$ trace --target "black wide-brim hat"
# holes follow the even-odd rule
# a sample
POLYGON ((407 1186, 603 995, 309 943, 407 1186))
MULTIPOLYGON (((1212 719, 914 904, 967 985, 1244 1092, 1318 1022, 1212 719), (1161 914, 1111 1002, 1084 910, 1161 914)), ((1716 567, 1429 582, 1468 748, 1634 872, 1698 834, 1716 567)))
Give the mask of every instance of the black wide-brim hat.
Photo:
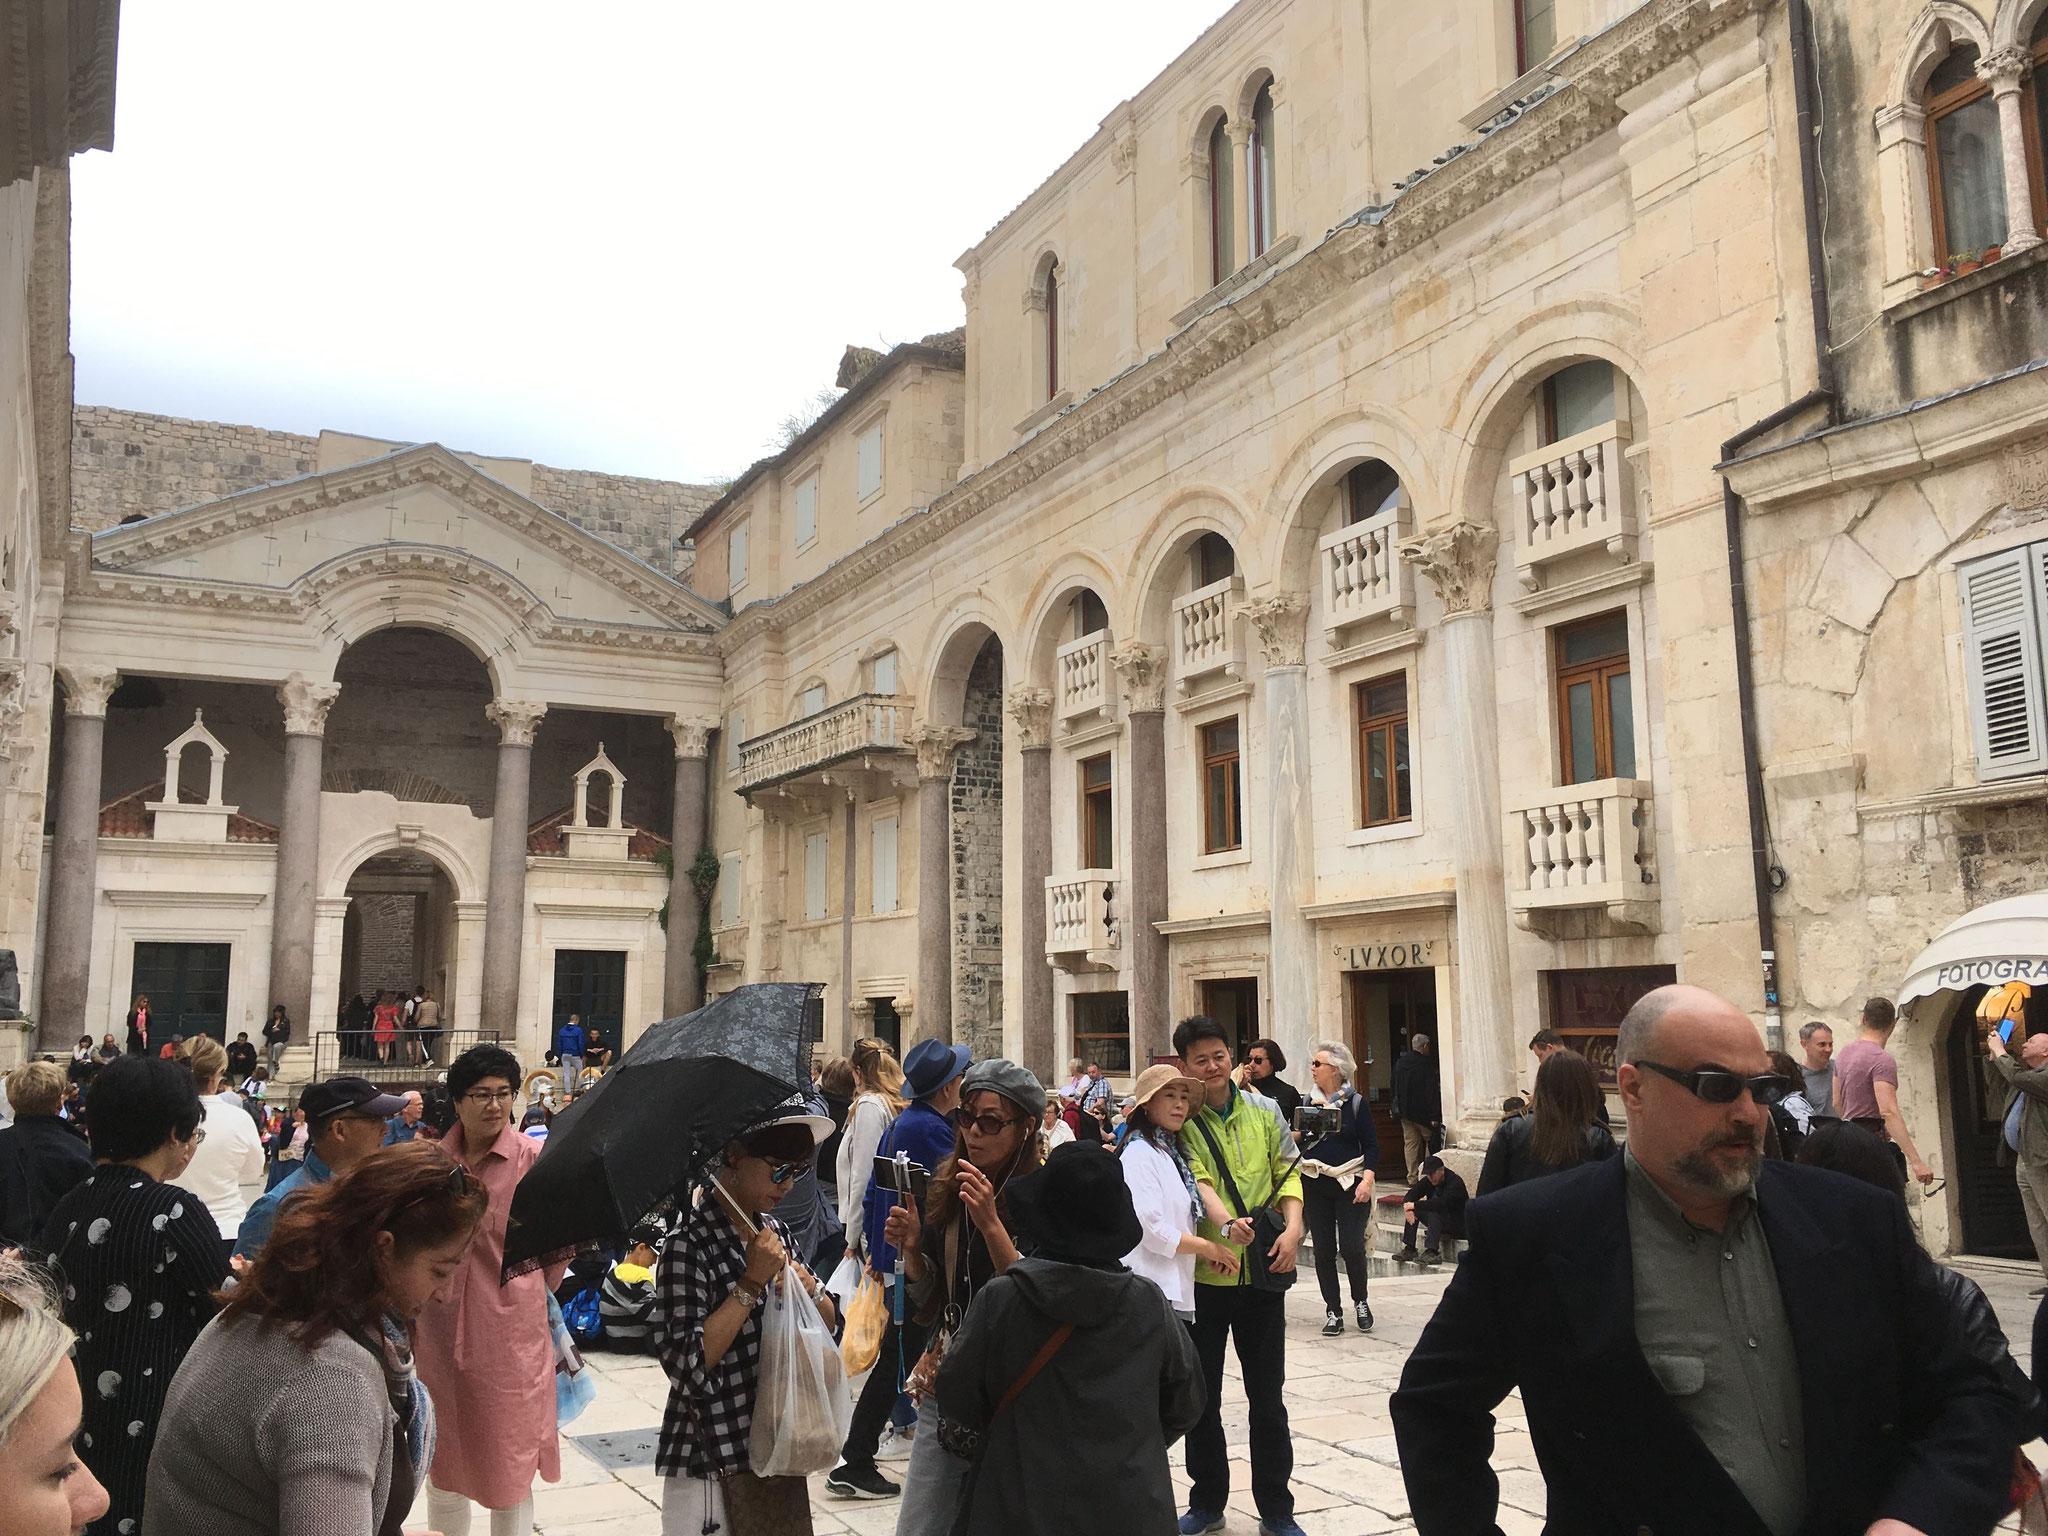
POLYGON ((1117 1155, 1097 1145, 1072 1141, 1054 1149, 1041 1169, 1008 1182, 1004 1191, 1011 1218, 1035 1242, 1038 1257, 1098 1262, 1119 1260, 1139 1246, 1143 1233, 1117 1155))

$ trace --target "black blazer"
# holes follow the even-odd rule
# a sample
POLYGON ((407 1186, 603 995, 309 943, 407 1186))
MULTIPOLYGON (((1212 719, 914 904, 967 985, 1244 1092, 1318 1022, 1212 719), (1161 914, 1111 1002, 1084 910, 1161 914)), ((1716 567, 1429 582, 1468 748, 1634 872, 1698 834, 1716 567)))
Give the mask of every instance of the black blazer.
MULTIPOLYGON (((1390 1409, 1419 1536, 1473 1536, 1496 1531, 1498 1480, 1489 1465, 1495 1405, 1518 1386, 1548 1493, 1548 1531, 1556 1536, 1770 1536, 1760 1519, 1658 1385, 1634 1336, 1624 1160, 1615 1156, 1474 1201, 1465 1213, 1471 1246, 1406 1366, 1390 1409)), ((1758 1205, 1798 1357, 1806 1453, 1809 1513, 1801 1536, 1860 1536, 1876 1518, 1895 1517, 1933 1536, 1984 1536, 2004 1510, 2021 1423, 1992 1368, 1975 1358, 1896 1197, 1827 1170, 1765 1162, 1758 1205)))

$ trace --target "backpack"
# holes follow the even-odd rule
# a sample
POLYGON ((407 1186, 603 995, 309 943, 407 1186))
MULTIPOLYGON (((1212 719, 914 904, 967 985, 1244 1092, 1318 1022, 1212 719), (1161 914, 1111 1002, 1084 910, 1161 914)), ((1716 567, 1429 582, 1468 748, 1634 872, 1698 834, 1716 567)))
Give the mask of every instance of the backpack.
POLYGON ((593 1285, 579 1292, 562 1307, 563 1317, 572 1337, 578 1345, 590 1345, 603 1337, 604 1329, 600 1308, 598 1287, 593 1285))

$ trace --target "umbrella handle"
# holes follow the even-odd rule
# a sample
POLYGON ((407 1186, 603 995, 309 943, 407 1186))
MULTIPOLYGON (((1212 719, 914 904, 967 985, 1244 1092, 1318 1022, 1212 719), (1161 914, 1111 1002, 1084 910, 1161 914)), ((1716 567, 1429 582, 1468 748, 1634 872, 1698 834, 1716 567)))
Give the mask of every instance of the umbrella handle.
POLYGON ((757 1235, 760 1229, 758 1223, 746 1212, 742 1209, 726 1189, 718 1175, 714 1174, 710 1182, 717 1195, 723 1199, 729 1211, 739 1218, 751 1235, 757 1235))

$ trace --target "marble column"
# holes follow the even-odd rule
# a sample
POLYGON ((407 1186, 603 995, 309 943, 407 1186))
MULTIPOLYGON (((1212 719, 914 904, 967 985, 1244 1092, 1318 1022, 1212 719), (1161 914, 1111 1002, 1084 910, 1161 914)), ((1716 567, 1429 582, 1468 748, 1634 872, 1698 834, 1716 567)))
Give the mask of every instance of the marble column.
POLYGON ((51 873, 42 960, 39 1039, 44 1050, 67 1049, 83 1033, 102 1034, 104 1029, 88 1029, 86 1021, 96 903, 96 866, 106 703, 120 680, 118 669, 59 664, 55 670, 64 687, 66 721, 56 801, 51 873))
POLYGON ((1128 732, 1127 772, 1130 821, 1128 867, 1121 871, 1125 938, 1130 954, 1129 1012, 1133 1071, 1141 1070, 1151 1056, 1168 1050, 1172 1028, 1168 942, 1157 926, 1168 917, 1164 702, 1169 657, 1166 648, 1131 640, 1113 649, 1109 659, 1122 684, 1128 732))
POLYGON ((1437 590, 1444 612, 1436 631, 1444 662, 1438 693, 1446 730, 1443 757, 1447 781, 1433 805, 1432 820, 1449 827, 1453 844, 1459 977, 1454 1061, 1462 1142, 1481 1139, 1498 1119, 1500 1101, 1514 1090, 1515 1025, 1508 951, 1508 919, 1503 862, 1503 815, 1500 795, 1492 591, 1500 544, 1497 529, 1459 522, 1401 544, 1401 557, 1419 566, 1437 590))
POLYGON ((312 1004, 324 729, 327 715, 340 690, 336 683, 312 681, 295 671, 276 690, 284 712, 285 736, 284 774, 274 885, 268 1004, 284 1004, 298 1041, 304 1042, 327 1021, 313 1019, 312 1004))
POLYGON ((1290 1062, 1309 1060, 1317 1033, 1315 942, 1313 925, 1304 909, 1314 901, 1314 855, 1309 720, 1305 650, 1308 596, 1293 592, 1277 592, 1249 603, 1244 610, 1265 654, 1263 682, 1267 771, 1267 844, 1270 911, 1269 960, 1270 1019, 1265 1022, 1266 1033, 1278 1042, 1290 1062))
MULTIPOLYGON (((919 1023, 915 1038, 932 1038, 952 1042, 952 956, 950 791, 956 750, 977 733, 963 728, 920 722, 905 733, 904 742, 916 751, 918 770, 918 949, 915 991, 919 1023)), ((905 1049, 913 1038, 906 1032, 905 1049)))
POLYGON ((495 1033, 503 1044, 518 1040, 521 977, 532 742, 548 706, 540 701, 496 700, 486 707, 486 715, 501 731, 493 812, 486 910, 479 1028, 486 1034, 495 1033))
POLYGON ((840 1045, 836 1054, 845 1054, 850 1048, 853 1022, 854 948, 853 922, 856 898, 858 802, 854 790, 847 788, 844 799, 843 828, 840 1009, 840 1045))
POLYGON ((1021 1064, 1047 1082, 1055 1081, 1056 1020, 1053 971, 1046 953, 1046 886, 1051 873, 1051 766, 1052 692, 1046 688, 1022 686, 1008 690, 1007 707, 1015 724, 1018 749, 1019 852, 1015 863, 1020 879, 1018 966, 1021 1014, 1021 1064))
POLYGON ((1976 65, 1977 76, 1990 85, 1999 115, 2004 188, 2007 202, 2008 231, 2001 247, 2007 257, 2044 243, 2037 230, 2031 178, 2026 145, 2026 102, 2023 90, 2033 66, 2029 50, 2015 46, 1996 52, 1976 65))
POLYGON ((703 847, 708 779, 708 742, 716 722, 694 718, 671 717, 666 723, 675 743, 671 846, 673 857, 664 968, 663 1017, 674 1017, 694 1010, 702 1004, 702 989, 694 955, 702 918, 699 900, 688 871, 703 847))

